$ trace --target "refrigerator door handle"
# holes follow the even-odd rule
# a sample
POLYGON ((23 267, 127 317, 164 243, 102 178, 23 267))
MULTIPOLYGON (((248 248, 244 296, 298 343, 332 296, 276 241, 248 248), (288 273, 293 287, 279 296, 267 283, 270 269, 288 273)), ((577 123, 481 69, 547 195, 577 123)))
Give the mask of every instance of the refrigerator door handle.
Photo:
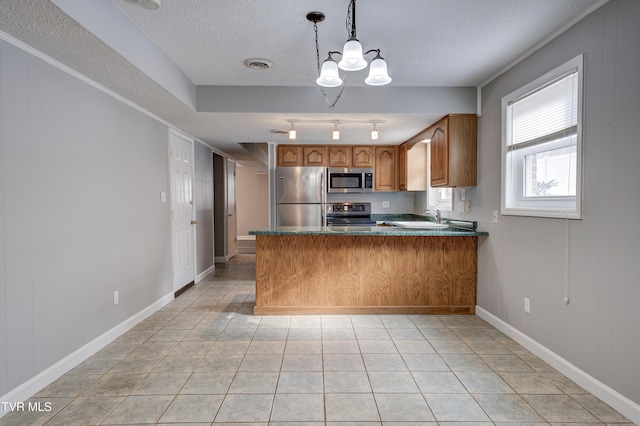
POLYGON ((326 184, 327 186, 326 177, 327 169, 325 168, 321 174, 321 203, 322 227, 326 227, 327 223, 326 222, 327 195, 326 184))

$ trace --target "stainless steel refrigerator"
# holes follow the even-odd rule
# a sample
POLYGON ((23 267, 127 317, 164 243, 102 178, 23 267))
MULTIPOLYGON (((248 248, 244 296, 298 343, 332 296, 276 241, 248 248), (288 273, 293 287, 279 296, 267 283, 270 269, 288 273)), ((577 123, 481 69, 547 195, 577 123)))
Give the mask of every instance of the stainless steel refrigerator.
POLYGON ((281 226, 321 226, 325 224, 325 205, 326 201, 325 174, 326 169, 322 167, 278 167, 276 171, 276 225, 281 226))

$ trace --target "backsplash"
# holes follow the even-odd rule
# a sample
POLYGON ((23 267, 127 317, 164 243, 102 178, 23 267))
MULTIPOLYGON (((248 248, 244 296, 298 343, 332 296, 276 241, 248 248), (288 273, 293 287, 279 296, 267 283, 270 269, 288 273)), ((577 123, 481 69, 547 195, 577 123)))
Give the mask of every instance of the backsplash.
POLYGON ((414 211, 414 192, 375 192, 364 194, 327 194, 327 202, 371 202, 371 212, 374 214, 410 213, 414 211), (389 202, 389 208, 382 207, 385 201, 389 202))

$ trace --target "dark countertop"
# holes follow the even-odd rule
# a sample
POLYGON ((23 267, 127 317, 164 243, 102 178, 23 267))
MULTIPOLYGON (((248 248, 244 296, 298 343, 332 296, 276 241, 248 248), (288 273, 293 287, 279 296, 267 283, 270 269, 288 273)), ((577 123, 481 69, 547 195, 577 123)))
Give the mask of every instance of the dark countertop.
MULTIPOLYGON (((442 221, 451 225, 447 228, 433 229, 420 229, 406 228, 394 226, 375 226, 370 227, 352 226, 291 226, 269 227, 249 231, 249 235, 357 235, 382 236, 489 236, 488 232, 477 230, 477 223, 472 221, 457 221, 445 218, 442 221)), ((430 221, 429 217, 423 215, 409 214, 371 214, 371 218, 379 223, 378 225, 389 222, 400 221, 430 221)))
POLYGON ((455 228, 429 229, 414 229, 391 226, 356 227, 348 226, 282 226, 280 227, 270 227, 249 231, 249 235, 344 235, 389 236, 446 236, 450 237, 471 236, 489 236, 488 232, 455 228))

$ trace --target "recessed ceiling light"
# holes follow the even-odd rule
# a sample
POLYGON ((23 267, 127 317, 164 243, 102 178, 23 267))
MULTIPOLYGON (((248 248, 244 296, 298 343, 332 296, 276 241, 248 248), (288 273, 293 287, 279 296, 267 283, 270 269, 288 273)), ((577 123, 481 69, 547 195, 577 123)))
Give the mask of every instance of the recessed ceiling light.
POLYGON ((244 60, 244 62, 243 62, 245 66, 251 69, 258 70, 265 70, 270 68, 273 64, 273 62, 266 59, 260 58, 251 58, 244 60))

